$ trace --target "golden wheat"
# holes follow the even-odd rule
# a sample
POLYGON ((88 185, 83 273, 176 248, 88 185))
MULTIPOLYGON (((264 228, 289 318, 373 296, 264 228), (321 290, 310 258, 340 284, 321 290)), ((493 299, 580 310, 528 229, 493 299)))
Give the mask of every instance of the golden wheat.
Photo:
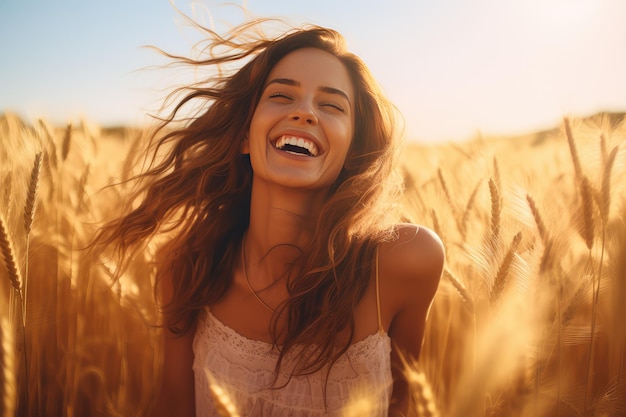
POLYGON ((12 287, 18 295, 21 301, 22 280, 11 237, 9 235, 8 229, 4 218, 0 214, 0 250, 3 256, 5 265, 8 273, 8 277, 12 287))
POLYGON ((446 199, 450 205, 450 206, 454 213, 456 211, 456 207, 454 206, 452 197, 448 187, 447 182, 443 174, 443 171, 439 168, 437 171, 437 173, 441 186, 442 189, 446 198, 446 199))
POLYGON ((473 298, 471 294, 464 284, 457 278, 447 269, 445 269, 443 274, 445 278, 447 278, 452 285, 456 289, 463 300, 469 307, 472 312, 475 308, 473 298))
POLYGON ((492 303, 497 301, 505 287, 505 281, 510 270, 515 255, 522 238, 521 232, 518 232, 514 237, 508 251, 507 252, 502 261, 495 277, 493 281, 493 285, 491 290, 490 299, 492 303))
POLYGON ((460 222, 461 226, 460 231, 464 240, 466 238, 469 220, 470 214, 475 202, 476 197, 480 188, 482 181, 479 181, 474 188, 468 200, 460 222))
POLYGON ((582 223, 580 230, 581 237, 583 238, 588 249, 591 250, 594 243, 594 234, 595 236, 594 227, 593 205, 592 188, 589 180, 585 175, 581 175, 580 188, 581 201, 582 223))
POLYGON ((42 153, 40 152, 36 155, 31 175, 27 195, 24 211, 24 227, 27 235, 30 233, 32 224, 34 217, 36 205, 36 197, 39 184, 39 179, 41 171, 42 157, 42 153))
POLYGON ((538 231, 542 241, 544 245, 549 241, 547 229, 544 222, 540 212, 534 199, 528 192, 526 198, 538 231))
POLYGON ((582 175, 582 169, 577 149, 575 140, 572 131, 569 118, 565 117, 563 121, 566 135, 572 160, 574 167, 576 178, 580 178, 582 175))
POLYGON ((489 188, 491 200, 491 234, 490 239, 497 240, 500 234, 500 226, 501 204, 501 200, 498 188, 495 181, 491 178, 489 181, 489 188))
POLYGON ((66 160, 69 154, 72 136, 72 124, 68 124, 66 130, 62 145, 61 155, 62 161, 66 160))
POLYGON ((611 195, 610 191, 611 187, 611 174, 619 147, 615 146, 603 163, 604 166, 602 178, 600 211, 603 224, 606 226, 609 216, 611 200, 611 195))
MULTIPOLYGON (((447 248, 444 283, 433 304, 427 325, 413 396, 421 398, 423 412, 449 416, 536 417, 568 417, 594 413, 598 415, 620 415, 626 402, 626 333, 622 319, 626 314, 626 227, 626 171, 621 144, 626 134, 626 125, 600 123, 563 120, 567 144, 557 132, 504 140, 483 138, 466 143, 429 147, 411 144, 403 162, 407 187, 406 213, 417 222, 430 221, 447 248), (516 205, 505 191, 522 189, 518 212, 505 210, 516 205), (481 185, 490 177, 488 189, 481 185), (602 163, 598 171, 592 161, 602 163)), ((131 178, 135 159, 125 156, 141 145, 144 132, 88 128, 87 124, 56 129, 40 119, 34 129, 13 116, 0 119, 0 134, 11 147, 0 147, 0 172, 2 176, 0 244, 4 263, 0 269, 0 306, 29 280, 28 309, 26 345, 12 355, 17 367, 23 352, 29 352, 28 380, 15 380, 23 394, 28 381, 29 401, 14 402, 15 414, 23 415, 28 404, 30 415, 142 415, 155 396, 154 381, 159 380, 162 352, 155 326, 157 312, 152 296, 153 267, 151 250, 137 255, 114 286, 110 279, 107 253, 97 254, 78 250, 90 241, 94 223, 112 215, 132 191, 124 186, 97 191, 109 182, 131 178), (34 162, 41 151, 38 186, 33 194, 34 162), (28 212, 34 221, 25 230, 28 212), (24 202, 24 213, 13 210, 24 202), (33 208, 26 202, 33 195, 33 208)), ((370 407, 368 398, 355 396, 355 411, 370 407)), ((18 321, 11 326, 13 340, 22 340, 18 321)), ((217 400, 229 404, 220 386, 214 385, 217 400)), ((11 313, 0 308, 0 319, 11 313)))

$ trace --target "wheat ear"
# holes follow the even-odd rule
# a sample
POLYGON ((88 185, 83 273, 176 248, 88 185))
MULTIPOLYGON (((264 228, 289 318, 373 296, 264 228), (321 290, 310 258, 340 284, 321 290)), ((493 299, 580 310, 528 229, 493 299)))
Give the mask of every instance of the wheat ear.
POLYGON ((70 150, 71 141, 72 133, 72 125, 71 123, 67 125, 67 126, 64 138, 62 145, 62 160, 64 161, 66 160, 70 150))
POLYGON ((575 171, 576 177, 579 178, 582 176, 582 170, 577 150, 573 135, 571 129, 569 118, 565 117, 564 120, 564 126, 567 139, 575 171))
POLYGON ((30 239, 30 234, 35 214, 37 197, 37 192, 40 178, 42 163, 42 152, 39 152, 35 158, 33 169, 32 168, 24 211, 24 225, 26 233, 26 243, 25 252, 26 260, 24 264, 23 288, 22 307, 23 320, 25 320, 27 305, 29 257, 30 239))
POLYGON ((606 139, 604 133, 600 134, 600 148, 602 161, 603 165, 606 165, 607 159, 607 154, 606 139))
POLYGON ((469 222, 469 215, 474 204, 476 196, 480 187, 482 181, 479 181, 475 187, 469 198, 462 216, 460 225, 461 225, 460 231, 464 240, 467 234, 467 226, 469 222))
POLYGON ((449 191, 446 180, 441 169, 442 168, 438 168, 437 172, 440 183, 445 196, 453 211, 454 212, 455 211, 455 207, 453 204, 450 192, 449 191))
POLYGON ((496 185, 499 190, 503 189, 502 188, 501 180, 501 176, 498 162, 496 157, 494 157, 493 161, 494 169, 494 173, 493 177, 496 185))
POLYGON ((490 299, 492 303, 498 299, 504 289, 506 278, 509 273, 515 254, 521 241, 522 236, 521 232, 518 232, 513 239, 510 247, 503 259, 494 280, 490 299))
POLYGON ((583 222, 581 231, 581 235, 585 241, 586 246, 590 250, 592 249, 594 241, 594 231, 592 189, 590 182, 587 177, 583 175, 580 182, 580 188, 582 208, 583 222))
POLYGON ((47 146, 48 148, 46 153, 48 161, 48 166, 52 169, 57 169, 58 165, 57 147, 53 139, 52 135, 48 126, 44 121, 40 119, 39 122, 40 126, 43 128, 45 133, 47 146))
POLYGON ((86 194, 86 188, 91 172, 91 165, 87 164, 81 176, 77 187, 76 194, 78 197, 77 212, 81 212, 85 204, 86 200, 85 196, 86 194))
POLYGON ((9 171, 2 181, 2 201, 5 202, 7 209, 7 217, 11 217, 10 216, 12 210, 13 202, 13 177, 9 171))
POLYGON ((13 288, 16 292, 21 302, 21 285, 22 281, 11 239, 8 232, 4 218, 0 215, 0 249, 2 253, 8 273, 8 277, 13 288))
POLYGON ((490 178, 489 182, 489 186, 491 203, 491 231, 493 239, 497 239, 499 235, 500 229, 501 201, 499 192, 496 184, 494 180, 490 178))
POLYGON ((446 268, 444 271, 444 277, 448 279, 452 285, 457 291, 463 300, 470 308, 473 312, 475 307, 474 303, 473 298, 466 286, 457 278, 446 268))
POLYGON ((24 222, 25 230, 27 235, 30 233, 34 217, 35 212, 37 192, 38 188, 42 164, 42 152, 39 152, 36 156, 31 174, 25 206, 24 213, 24 222))

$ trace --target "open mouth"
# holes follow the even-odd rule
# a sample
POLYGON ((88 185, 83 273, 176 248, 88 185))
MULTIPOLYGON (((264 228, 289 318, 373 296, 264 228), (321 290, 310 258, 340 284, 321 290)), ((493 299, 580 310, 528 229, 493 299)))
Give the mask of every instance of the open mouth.
POLYGON ((285 135, 278 138, 273 144, 276 149, 290 153, 296 155, 312 156, 313 157, 317 156, 319 152, 317 145, 311 141, 307 139, 299 137, 285 135))

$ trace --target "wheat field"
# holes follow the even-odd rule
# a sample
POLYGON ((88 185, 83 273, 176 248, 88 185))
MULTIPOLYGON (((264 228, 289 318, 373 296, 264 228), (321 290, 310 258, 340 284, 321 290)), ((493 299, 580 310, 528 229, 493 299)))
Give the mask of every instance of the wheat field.
MULTIPOLYGON (((401 156, 406 189, 402 204, 409 219, 434 229, 443 239, 448 254, 444 274, 430 315, 420 362, 406 364, 406 372, 412 387, 414 416, 626 416, 626 163, 626 123, 620 115, 600 115, 585 119, 566 119, 554 130, 515 138, 476 138, 468 142, 433 146, 409 144, 401 156)), ((31 123, 7 113, 0 118, 0 416, 142 416, 153 399, 160 374, 160 345, 151 287, 154 276, 151 246, 134 257, 120 281, 111 281, 116 264, 85 250, 98 224, 124 206, 127 188, 105 186, 129 177, 136 167, 131 156, 143 145, 148 131, 128 128, 104 128, 85 121, 75 126, 53 126, 42 119, 31 123)), ((367 416, 368 399, 356 397, 344 416, 367 416)), ((223 404, 222 415, 236 415, 236 407, 215 384, 214 395, 223 404)))

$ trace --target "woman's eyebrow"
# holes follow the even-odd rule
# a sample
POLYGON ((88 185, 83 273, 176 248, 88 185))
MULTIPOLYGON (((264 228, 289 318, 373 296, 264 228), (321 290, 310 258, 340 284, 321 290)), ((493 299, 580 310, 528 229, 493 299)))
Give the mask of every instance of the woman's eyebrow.
POLYGON ((275 78, 277 79, 273 79, 268 82, 267 83, 265 87, 266 88, 270 85, 275 83, 280 84, 292 86, 300 86, 300 83, 297 81, 292 79, 282 78, 275 78))
MULTIPOLYGON (((282 78, 276 78, 271 80, 266 84, 265 88, 272 84, 279 84, 299 87, 301 83, 297 81, 292 79, 282 78)), ((350 100, 347 94, 343 91, 339 89, 333 87, 327 86, 323 86, 319 87, 320 91, 331 94, 335 94, 344 97, 350 104, 350 100)))

